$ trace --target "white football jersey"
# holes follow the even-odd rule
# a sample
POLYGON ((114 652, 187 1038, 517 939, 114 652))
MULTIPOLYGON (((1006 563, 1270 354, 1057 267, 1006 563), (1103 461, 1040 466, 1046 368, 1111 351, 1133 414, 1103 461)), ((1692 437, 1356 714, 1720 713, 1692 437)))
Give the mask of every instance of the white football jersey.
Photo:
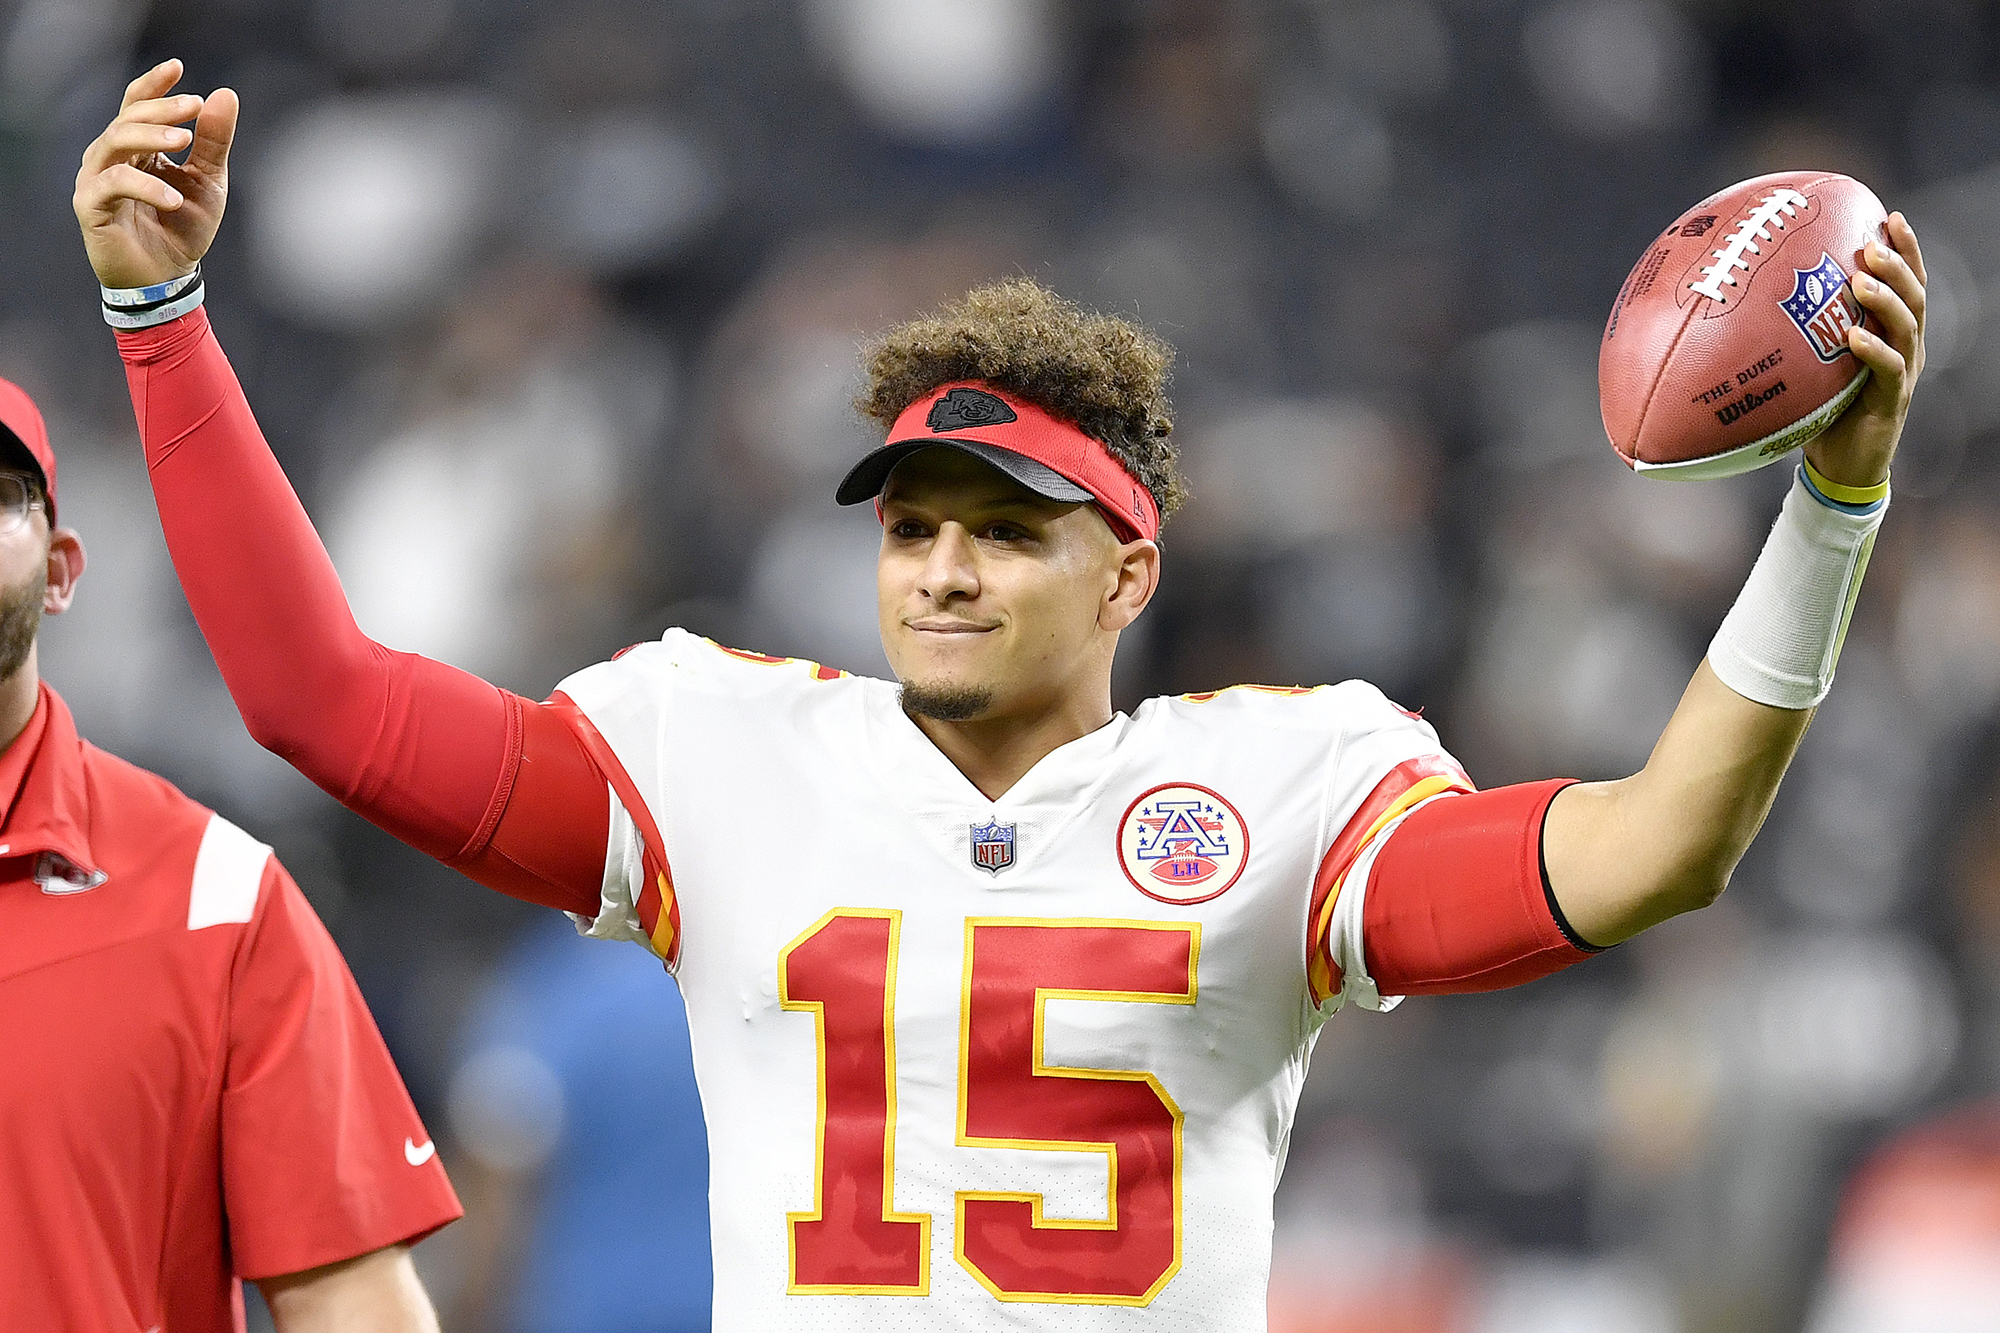
POLYGON ((716 1328, 726 1330, 1064 1329, 1263 1330, 1275 1187, 1318 1025, 1347 998, 1383 1008, 1362 963, 1360 887, 1388 829, 1423 800, 1468 785, 1426 724, 1360 682, 1306 690, 1248 688, 1152 701, 1048 755, 997 801, 982 796, 900 709, 895 684, 736 651, 676 630, 562 684, 618 761, 602 908, 587 933, 643 942, 667 959, 685 995, 710 1144, 716 1328))

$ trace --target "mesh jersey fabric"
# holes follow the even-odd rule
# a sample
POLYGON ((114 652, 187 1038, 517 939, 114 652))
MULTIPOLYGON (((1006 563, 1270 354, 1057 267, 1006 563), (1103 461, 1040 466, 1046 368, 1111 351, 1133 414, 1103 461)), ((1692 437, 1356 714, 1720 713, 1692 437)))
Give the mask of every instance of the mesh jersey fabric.
MULTIPOLYGON (((1306 976, 1319 865, 1386 776, 1413 758, 1448 761, 1430 727, 1362 684, 1157 700, 1050 754, 996 802, 981 796, 898 708, 894 685, 730 650, 676 631, 570 678, 561 687, 609 743, 657 825, 679 921, 676 970, 687 1004, 710 1141, 718 1329, 986 1328, 1006 1310, 1010 1327, 1121 1328, 1142 1310, 1152 1329, 1262 1328, 1274 1189, 1307 1059, 1322 1019, 1365 983, 1363 960, 1337 943, 1346 988, 1316 1005, 1306 976), (1133 875, 1133 826, 1178 810, 1174 791, 1208 795, 1224 886, 1206 898, 1133 875), (922 1229, 921 1261, 901 1275, 826 1235, 830 1192, 867 1191, 883 1245, 907 1247, 922 1229), (1009 863, 983 870, 974 855, 975 829, 1007 831, 1009 863), (851 1133, 853 1119, 879 1114, 892 1157, 851 1133), (870 1043, 893 1045, 893 1067, 850 1083, 857 1061, 887 1064, 870 1043), (1022 1228, 993 1208, 1012 1199, 1043 1220, 1022 1228)), ((654 884, 632 821, 614 810, 602 910, 584 926, 596 936, 654 942, 638 903, 654 884)), ((1328 921, 1335 942, 1364 897, 1343 892, 1328 921)))

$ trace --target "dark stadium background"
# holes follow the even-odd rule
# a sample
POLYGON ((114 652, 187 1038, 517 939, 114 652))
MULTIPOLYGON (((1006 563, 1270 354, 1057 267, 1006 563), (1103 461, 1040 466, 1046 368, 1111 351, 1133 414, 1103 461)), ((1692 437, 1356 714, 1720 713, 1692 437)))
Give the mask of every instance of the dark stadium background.
MULTIPOLYGON (((150 506, 119 367, 67 207, 78 156, 139 68, 178 54, 198 91, 227 82, 245 99, 232 209, 208 268, 211 312, 276 449, 326 533, 365 628, 541 697, 569 670, 678 622, 732 643, 875 673, 870 515, 832 506, 831 483, 869 438, 847 408, 858 338, 981 280, 1018 272, 1150 324, 1179 346, 1177 436, 1198 498, 1166 534, 1167 584, 1121 656, 1121 705, 1157 692, 1367 676, 1428 716, 1482 784, 1636 768, 1739 583, 1785 482, 1779 471, 1684 487, 1638 481, 1612 459, 1595 413, 1594 350, 1602 313, 1647 236, 1706 193, 1763 170, 1820 166, 1854 173, 1914 219, 1932 266, 1930 360, 1896 474, 1897 496, 1834 689, 1762 836, 1722 904, 1528 990, 1338 1016, 1321 1037, 1280 1194, 1272 1328, 1404 1333, 1846 1331, 1866 1298, 1924 1303, 1920 1279, 1828 1255, 1841 1195, 1856 1166, 1905 1128, 2000 1093, 2000 530, 1990 446, 2000 425, 2000 10, 1969 1, 1094 0, 5 0, 0 3, 0 367, 46 407, 61 458, 63 517, 83 530, 92 559, 77 611, 45 630, 44 669, 95 741, 164 773, 276 845, 342 943, 475 1210, 532 1209, 553 1119, 520 1126, 506 1080, 463 1076, 464 1024, 494 961, 537 912, 457 880, 359 822, 246 739, 173 583, 150 506)), ((467 1222, 418 1251, 451 1328, 501 1327, 508 1241, 467 1222)), ((645 1218, 602 1217, 606 1237, 647 1235, 645 1218)))

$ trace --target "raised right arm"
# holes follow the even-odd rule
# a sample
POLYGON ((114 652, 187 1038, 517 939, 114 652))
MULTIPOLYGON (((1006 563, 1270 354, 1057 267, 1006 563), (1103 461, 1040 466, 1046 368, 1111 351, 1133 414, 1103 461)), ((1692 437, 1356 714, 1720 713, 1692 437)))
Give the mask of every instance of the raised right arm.
MULTIPOLYGON (((597 912, 611 799, 604 778, 562 716, 450 666, 374 643, 355 624, 331 562, 261 432, 201 309, 166 323, 118 336, 168 548, 191 607, 251 734, 345 804, 410 844, 497 890, 583 914, 597 912)), ((206 99, 165 97, 181 72, 170 61, 133 81, 117 121, 86 151, 75 203, 93 265, 106 288, 139 288, 186 275, 205 252, 220 220, 237 102, 226 90, 206 99), (162 155, 191 140, 188 160, 178 166, 162 155), (199 112, 194 134, 174 128, 199 112)))

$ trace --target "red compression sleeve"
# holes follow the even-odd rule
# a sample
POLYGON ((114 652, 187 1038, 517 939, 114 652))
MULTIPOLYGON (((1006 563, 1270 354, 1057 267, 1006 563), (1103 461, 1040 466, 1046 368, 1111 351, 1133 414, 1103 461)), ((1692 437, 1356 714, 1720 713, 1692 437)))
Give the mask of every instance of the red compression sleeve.
POLYGON ((608 827, 607 788, 577 742, 549 732, 537 706, 454 667, 382 647, 359 630, 318 535, 267 445, 202 309, 166 325, 117 334, 163 528, 182 588, 250 733, 346 805, 406 842, 502 892, 589 914, 597 912, 608 827), (522 763, 524 735, 536 762, 522 763))
POLYGON ((1596 953, 1570 935, 1545 881, 1540 847, 1547 804, 1570 780, 1560 779, 1441 798, 1420 808, 1392 833, 1371 870, 1363 911, 1364 948, 1370 974, 1382 995, 1461 993, 1502 989, 1549 975, 1596 953))

